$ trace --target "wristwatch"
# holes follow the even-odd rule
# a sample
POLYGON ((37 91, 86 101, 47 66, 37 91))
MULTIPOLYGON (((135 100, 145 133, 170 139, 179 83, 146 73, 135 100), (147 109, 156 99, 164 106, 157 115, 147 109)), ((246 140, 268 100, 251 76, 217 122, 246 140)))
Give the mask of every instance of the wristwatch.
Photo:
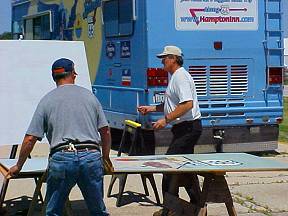
POLYGON ((167 123, 171 122, 168 118, 166 114, 165 116, 165 122, 167 123))

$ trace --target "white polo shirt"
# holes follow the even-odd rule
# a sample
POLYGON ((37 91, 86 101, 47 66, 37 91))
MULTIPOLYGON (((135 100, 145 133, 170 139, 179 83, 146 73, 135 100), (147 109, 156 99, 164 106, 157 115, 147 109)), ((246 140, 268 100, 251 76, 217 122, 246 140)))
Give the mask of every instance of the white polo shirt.
POLYGON ((180 117, 170 123, 170 124, 174 125, 184 121, 189 121, 199 119, 201 116, 195 85, 193 79, 189 73, 182 67, 178 69, 177 69, 172 75, 165 93, 164 109, 164 113, 165 115, 175 110, 177 106, 181 103, 188 101, 193 101, 193 108, 180 117))

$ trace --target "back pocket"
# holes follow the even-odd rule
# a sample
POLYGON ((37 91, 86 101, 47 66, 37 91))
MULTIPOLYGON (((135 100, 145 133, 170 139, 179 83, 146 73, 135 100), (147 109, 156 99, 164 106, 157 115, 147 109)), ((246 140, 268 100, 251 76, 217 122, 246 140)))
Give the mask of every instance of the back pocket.
POLYGON ((51 159, 49 161, 48 173, 50 177, 56 180, 65 179, 65 163, 63 162, 58 161, 51 159))

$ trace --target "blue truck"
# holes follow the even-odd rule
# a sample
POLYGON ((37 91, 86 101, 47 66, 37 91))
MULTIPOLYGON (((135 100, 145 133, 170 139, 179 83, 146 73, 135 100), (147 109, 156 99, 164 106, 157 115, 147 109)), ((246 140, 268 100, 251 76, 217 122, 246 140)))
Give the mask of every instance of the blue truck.
POLYGON ((106 116, 116 137, 118 131, 123 129, 123 123, 126 118, 142 123, 142 129, 147 136, 150 144, 159 150, 168 146, 171 135, 169 128, 157 131, 151 130, 151 125, 164 114, 158 113, 141 116, 137 111, 136 106, 163 103, 165 89, 169 81, 168 73, 163 71, 161 63, 155 56, 167 45, 175 45, 181 48, 184 54, 184 66, 194 79, 200 105, 204 130, 195 151, 200 152, 212 152, 216 151, 233 152, 268 151, 276 149, 278 144, 279 125, 283 119, 283 78, 284 54, 281 0, 139 0, 16 0, 12 5, 12 27, 14 39, 23 38, 29 40, 83 40, 85 44, 93 91, 102 103, 106 116))

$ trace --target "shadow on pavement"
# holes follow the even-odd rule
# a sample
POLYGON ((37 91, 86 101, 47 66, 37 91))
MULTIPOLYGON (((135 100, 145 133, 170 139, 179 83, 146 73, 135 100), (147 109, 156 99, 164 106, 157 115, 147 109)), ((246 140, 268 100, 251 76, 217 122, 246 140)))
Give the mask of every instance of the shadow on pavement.
MULTIPOLYGON (((5 208, 0 208, 0 216, 26 216, 28 212, 29 206, 31 202, 32 198, 27 196, 23 196, 8 200, 7 199, 4 203, 5 208)), ((138 193, 136 192, 126 191, 123 195, 121 202, 121 206, 123 206, 128 205, 132 203, 137 203, 142 206, 157 206, 157 203, 151 200, 144 194, 138 193)), ((89 215, 89 212, 87 208, 86 204, 84 200, 74 200, 70 202, 73 213, 73 216, 78 216, 89 215)), ((33 216, 40 216, 41 214, 42 209, 42 205, 39 200, 39 204, 37 205, 35 210, 33 216)), ((117 198, 117 194, 113 194, 112 197, 117 198)))
MULTIPOLYGON (((148 198, 145 194, 134 192, 129 191, 125 191, 123 194, 120 205, 120 207, 123 206, 133 203, 137 203, 141 205, 142 206, 157 206, 157 203, 148 198)), ((111 197, 113 197, 117 199, 117 195, 119 194, 112 194, 111 197)))
POLYGON ((279 155, 282 153, 279 153, 279 152, 275 150, 276 151, 272 151, 258 152, 249 152, 249 154, 250 154, 261 157, 274 157, 279 155))
MULTIPOLYGON (((32 198, 27 196, 23 196, 8 200, 7 199, 4 203, 4 207, 5 205, 4 211, 8 211, 6 215, 13 216, 26 216, 28 212, 29 206, 31 202, 32 198)), ((40 213, 41 211, 41 206, 42 206, 39 202, 39 205, 37 205, 35 211, 36 211, 40 213)), ((0 212, 0 216, 2 216, 1 211, 0 212)), ((5 215, 4 213, 3 215, 5 215)))

